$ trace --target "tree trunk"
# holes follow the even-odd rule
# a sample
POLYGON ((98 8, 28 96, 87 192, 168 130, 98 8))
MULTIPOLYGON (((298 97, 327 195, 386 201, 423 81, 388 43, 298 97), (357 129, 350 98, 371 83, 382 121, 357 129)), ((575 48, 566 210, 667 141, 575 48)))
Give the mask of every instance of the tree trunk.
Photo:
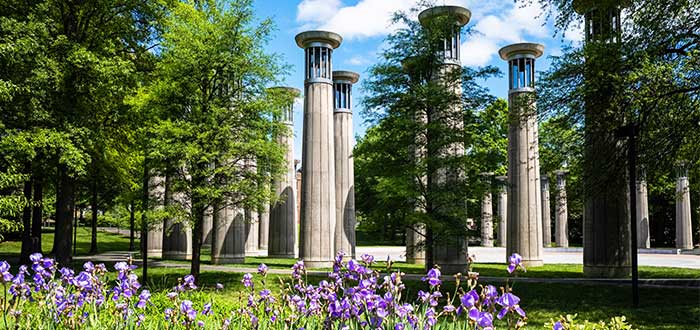
MULTIPOLYGON (((26 204, 23 211, 22 218, 22 223, 23 227, 20 260, 20 264, 29 264, 29 256, 31 252, 31 215, 32 208, 30 202, 32 199, 32 177, 24 183, 23 194, 26 204)), ((27 169, 29 169, 31 165, 27 165, 27 169)))
MULTIPOLYGON (((199 280, 201 259, 201 250, 203 238, 203 226, 204 216, 206 208, 204 200, 196 194, 193 194, 191 204, 193 215, 195 220, 192 233, 192 250, 191 269, 191 273, 197 281, 199 280)), ((207 184, 207 179, 197 176, 193 178, 193 188, 198 188, 207 184)), ((204 170, 199 169, 198 172, 202 172, 204 170)))
POLYGON ((97 212, 98 208, 98 179, 96 174, 93 179, 92 184, 91 209, 91 213, 92 217, 91 222, 91 241, 90 254, 94 254, 97 253, 97 220, 98 216, 97 212))
POLYGON ((32 244, 31 251, 33 253, 42 253, 42 248, 41 244, 43 212, 43 180, 39 170, 33 175, 33 202, 32 219, 31 240, 32 244))
POLYGON ((134 251, 135 247, 134 248, 135 232, 135 204, 133 198, 130 202, 130 240, 129 251, 134 251))
POLYGON ((72 221, 74 217, 72 211, 72 205, 75 193, 75 184, 74 179, 69 175, 66 165, 58 165, 58 186, 56 190, 56 215, 54 243, 54 250, 55 258, 60 267, 69 267, 72 260, 72 233, 73 225, 72 221))
POLYGON ((148 224, 147 213, 149 205, 149 171, 146 157, 144 160, 144 167, 142 187, 142 208, 141 239, 140 237, 141 244, 142 266, 142 283, 148 283, 148 232, 149 228, 148 224))

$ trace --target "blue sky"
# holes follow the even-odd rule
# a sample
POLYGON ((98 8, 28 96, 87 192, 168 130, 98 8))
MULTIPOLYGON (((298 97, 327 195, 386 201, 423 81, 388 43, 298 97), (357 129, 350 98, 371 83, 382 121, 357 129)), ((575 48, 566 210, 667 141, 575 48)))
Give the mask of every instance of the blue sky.
MULTIPOLYGON (((369 67, 376 62, 385 38, 395 28, 389 21, 392 13, 398 10, 407 10, 415 5, 416 0, 255 0, 254 7, 258 17, 270 17, 274 19, 277 29, 266 49, 282 56, 284 62, 291 66, 290 74, 284 78, 285 85, 298 88, 303 91, 303 51, 295 44, 294 35, 305 30, 318 29, 336 32, 344 38, 342 45, 334 52, 333 62, 334 70, 348 70, 358 72, 364 78, 369 67)), ((560 54, 563 44, 581 42, 582 34, 580 27, 574 26, 563 35, 556 35, 551 21, 547 22, 536 5, 525 7, 510 0, 435 0, 436 5, 459 5, 467 8, 473 13, 469 25, 475 29, 474 34, 462 38, 461 59, 464 66, 494 65, 506 72, 505 62, 498 57, 498 49, 509 44, 520 42, 537 42, 545 45, 545 55, 537 60, 538 71, 546 69, 550 61, 547 56, 560 54)), ((362 136, 368 126, 360 115, 362 91, 358 83, 353 92, 354 118, 355 136, 362 136)), ((302 113, 302 103, 296 103, 294 112, 295 158, 301 159, 302 113)), ((484 84, 498 97, 507 98, 507 77, 489 79, 484 84)))

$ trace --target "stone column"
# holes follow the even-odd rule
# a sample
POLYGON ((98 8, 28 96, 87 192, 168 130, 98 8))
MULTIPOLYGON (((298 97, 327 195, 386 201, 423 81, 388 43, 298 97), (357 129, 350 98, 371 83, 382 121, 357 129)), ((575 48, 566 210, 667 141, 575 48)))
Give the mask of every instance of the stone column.
POLYGON ((268 244, 268 256, 276 258, 294 258, 297 229, 297 185, 293 145, 294 145, 293 126, 293 109, 294 99, 300 95, 300 90, 290 87, 275 87, 271 91, 278 93, 285 99, 281 111, 281 116, 277 119, 285 124, 286 130, 276 136, 277 142, 285 148, 285 170, 282 176, 272 181, 276 200, 270 208, 269 239, 268 244))
POLYGON ((301 222, 300 243, 300 256, 308 268, 316 268, 331 267, 335 254, 335 242, 334 238, 336 223, 335 169, 333 107, 332 51, 341 44, 342 39, 338 34, 324 31, 308 31, 298 34, 295 38, 298 46, 305 49, 305 94, 302 156, 301 222))
POLYGON ((542 211, 543 237, 543 247, 550 247, 552 242, 551 223, 550 195, 549 186, 549 179, 547 175, 540 174, 541 187, 542 211))
POLYGON ((557 183, 556 187, 555 216, 555 242, 557 247, 569 247, 568 238, 568 211, 566 189, 566 175, 567 171, 559 170, 555 172, 557 183))
MULTIPOLYGON (((407 224, 405 231, 406 263, 425 265, 426 260, 426 247, 425 240, 427 231, 425 224, 421 223, 407 224)), ((409 153, 415 166, 421 166, 427 155, 427 144, 425 130, 427 123, 427 114, 421 109, 415 109, 415 121, 420 124, 423 130, 416 133, 414 137, 414 143, 409 146, 409 153)), ((419 74, 413 57, 409 57, 403 61, 402 65, 407 72, 411 80, 418 79, 422 79, 419 74)), ((414 212, 419 213, 425 213, 425 200, 424 196, 420 196, 417 200, 413 201, 414 208, 414 212)), ((427 186, 427 175, 421 175, 420 178, 416 178, 416 184, 423 187, 427 186)))
POLYGON ((490 179, 493 173, 481 173, 484 181, 483 183, 486 189, 483 194, 481 206, 481 236, 482 246, 487 247, 493 247, 493 213, 492 196, 490 188, 491 184, 491 180, 490 179))
POLYGON ((259 214, 258 248, 261 253, 268 249, 269 228, 269 224, 270 204, 266 203, 263 208, 259 214))
MULTIPOLYGON (((460 51, 461 28, 468 23, 471 17, 471 12, 465 8, 457 6, 437 6, 422 11, 418 17, 421 24, 426 28, 436 28, 431 22, 435 19, 444 19, 452 21, 451 30, 444 33, 445 39, 441 42, 436 55, 440 65, 435 72, 431 72, 433 79, 445 85, 446 91, 453 93, 458 96, 462 95, 461 81, 449 81, 445 82, 445 78, 454 74, 456 70, 461 70, 460 51)), ((433 231, 434 243, 432 247, 433 261, 440 266, 445 274, 465 273, 467 266, 467 238, 463 234, 438 237, 433 231)), ((435 109, 428 113, 428 122, 437 124, 452 130, 463 130, 462 109, 460 104, 448 104, 444 109, 435 109)), ((448 166, 444 168, 439 168, 431 174, 434 178, 429 178, 428 186, 434 185, 445 187, 464 179, 465 174, 459 169, 454 166, 448 166)), ((435 154, 428 157, 442 157, 446 158, 465 155, 464 143, 456 142, 440 147, 440 150, 428 151, 435 154)), ((444 205, 445 208, 453 208, 466 207, 466 200, 462 200, 460 205, 444 205)), ((438 215, 442 212, 439 208, 434 210, 438 215)))
POLYGON ((637 248, 650 248, 649 212, 648 207, 648 196, 646 178, 646 170, 642 167, 639 172, 638 179, 636 183, 637 202, 636 206, 637 210, 637 248))
POLYGON ((203 222, 203 237, 202 244, 210 246, 211 245, 213 221, 213 215, 212 208, 210 207, 205 210, 205 212, 203 222))
POLYGON ((610 127, 623 125, 623 116, 610 114, 616 111, 614 90, 609 80, 600 72, 619 72, 622 67, 620 6, 629 4, 625 1, 591 0, 574 0, 572 4, 574 10, 585 17, 584 27, 586 42, 584 49, 585 65, 583 72, 586 88, 584 99, 584 153, 582 171, 584 200, 583 237, 583 274, 588 277, 628 277, 631 273, 631 231, 629 193, 629 185, 627 181, 627 163, 623 148, 624 144, 610 127), (590 50, 595 50, 595 56, 589 56, 590 50))
MULTIPOLYGON (((162 256, 164 259, 187 260, 191 260, 192 242, 192 231, 189 222, 180 219, 176 220, 169 218, 165 220, 163 235, 163 245, 162 256)), ((171 176, 166 175, 165 182, 165 201, 166 207, 178 204, 177 207, 186 208, 189 204, 185 199, 184 193, 175 193, 172 191, 171 176)))
POLYGON ((539 44, 531 43, 519 43, 504 47, 499 51, 500 57, 509 62, 509 110, 508 161, 508 219, 507 254, 518 253, 522 256, 524 266, 539 266, 543 264, 543 244, 541 199, 540 172, 538 148, 538 138, 534 83, 535 59, 543 54, 544 46, 539 44))
POLYGON ((499 247, 506 247, 507 227, 507 200, 508 196, 507 191, 507 176, 497 176, 496 179, 498 181, 497 196, 498 201, 497 202, 498 232, 496 244, 499 247))
POLYGON ((227 206, 219 207, 217 212, 213 215, 213 228, 211 258, 213 264, 222 264, 243 263, 245 259, 245 211, 240 207, 227 206))
MULTIPOLYGON (((151 224, 148 233, 148 241, 147 252, 149 257, 158 258, 162 258, 163 230, 163 223, 159 223, 155 224, 151 224)), ((153 209, 162 209, 164 204, 164 193, 165 189, 164 187, 165 181, 163 177, 159 176, 151 176, 149 179, 149 195, 151 205, 153 205, 153 209)))
POLYGON ((334 131, 336 210, 335 247, 336 253, 341 251, 351 258, 355 258, 355 228, 356 224, 354 192, 353 143, 352 108, 352 85, 358 81, 359 74, 348 71, 333 71, 334 92, 334 131))
POLYGON ((682 161, 677 163, 676 167, 677 173, 676 196, 676 248, 681 249, 693 249, 692 233, 691 210, 690 193, 688 175, 688 162, 682 161))
MULTIPOLYGON (((259 242, 259 216, 257 208, 250 208, 245 210, 245 256, 258 256, 259 254, 258 248, 259 242)), ((257 166, 257 160, 253 158, 245 160, 246 171, 250 173, 255 173, 258 171, 257 166)))

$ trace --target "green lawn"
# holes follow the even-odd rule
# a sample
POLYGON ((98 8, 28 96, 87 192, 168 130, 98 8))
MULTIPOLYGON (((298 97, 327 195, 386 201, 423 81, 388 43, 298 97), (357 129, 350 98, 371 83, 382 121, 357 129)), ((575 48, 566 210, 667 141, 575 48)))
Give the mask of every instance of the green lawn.
MULTIPOLYGON (((125 236, 98 231, 97 236, 98 246, 98 253, 102 253, 110 251, 127 251, 129 247, 129 238, 125 236)), ((88 255, 90 247, 91 236, 91 232, 90 228, 84 227, 79 227, 77 231, 77 240, 76 255, 88 255)), ((5 241, 0 243, 0 258, 14 257, 19 256, 21 248, 21 241, 5 241)), ((42 249, 43 253, 48 254, 52 249, 54 238, 53 229, 46 229, 42 235, 42 249)), ((136 243, 138 249, 138 240, 136 243)))
MULTIPOLYGON (((579 313, 579 319, 602 320, 615 316, 625 315, 631 324, 640 329, 697 329, 700 324, 700 290, 641 288, 640 293, 640 307, 636 309, 631 308, 631 289, 626 286, 603 285, 522 283, 515 282, 514 293, 522 299, 521 304, 528 314, 529 322, 527 329, 543 329, 544 323, 563 314, 579 313)), ((200 280, 204 290, 210 294, 206 299, 212 299, 216 305, 232 306, 245 302, 245 289, 241 286, 242 273, 203 272, 200 280), (224 292, 214 292, 213 288, 216 283, 225 284, 224 292)), ((168 290, 173 287, 178 278, 187 274, 187 269, 159 269, 151 270, 149 284, 153 290, 168 290)), ((407 281, 407 299, 415 299, 418 290, 427 290, 425 283, 418 281, 407 281)), ((277 275, 269 275, 267 285, 275 291, 281 288, 277 275)), ((453 284, 446 283, 442 291, 451 293, 454 289, 453 284)), ((308 280, 316 284, 322 277, 313 277, 308 280)), ((496 285, 501 283, 489 283, 496 285)), ((257 274, 256 280, 260 278, 257 274)))

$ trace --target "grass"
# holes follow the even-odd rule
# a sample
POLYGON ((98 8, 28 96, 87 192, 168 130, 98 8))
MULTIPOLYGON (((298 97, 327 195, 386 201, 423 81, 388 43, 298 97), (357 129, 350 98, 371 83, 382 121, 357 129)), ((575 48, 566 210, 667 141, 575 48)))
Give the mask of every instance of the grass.
MULTIPOLYGON (((129 247, 129 238, 121 235, 97 231, 97 253, 102 253, 112 251, 127 251, 129 247)), ((89 255, 91 237, 91 229, 86 227, 79 227, 77 231, 77 237, 76 256, 89 255)), ((19 256, 21 248, 21 241, 5 241, 0 243, 0 258, 15 257, 19 256)), ((54 238, 54 233, 52 229, 48 229, 43 232, 42 237, 42 250, 46 255, 52 250, 54 238)), ((138 246, 138 241, 134 243, 138 246)))
MULTIPOLYGON (((514 293, 520 297, 522 307, 527 311, 529 319, 527 329, 543 329, 543 325, 551 319, 562 315, 579 313, 579 320, 588 319, 593 321, 606 320, 614 316, 625 315, 631 324, 640 329, 697 329, 700 324, 700 290, 694 290, 645 288, 640 289, 640 307, 636 309, 631 307, 631 289, 626 286, 603 285, 522 283, 515 282, 514 293)), ((240 282, 243 275, 239 273, 213 272, 204 271, 200 278, 203 289, 209 291, 210 297, 216 304, 234 305, 245 302, 245 290, 240 282), (213 288, 216 283, 223 283, 226 288, 221 292, 213 292, 213 288)), ((153 290, 167 290, 174 286, 178 278, 187 274, 187 269, 157 268, 150 272, 149 284, 153 290)), ((414 300, 418 290, 427 290, 426 284, 419 281, 406 281, 408 299, 414 300)), ((270 274, 266 285, 276 292, 282 287, 278 280, 279 276, 270 274)), ((443 292, 454 292, 454 284, 446 283, 443 287, 443 292)), ((309 282, 316 284, 322 277, 310 277, 309 282)), ((497 286, 504 283, 489 283, 497 286)))

